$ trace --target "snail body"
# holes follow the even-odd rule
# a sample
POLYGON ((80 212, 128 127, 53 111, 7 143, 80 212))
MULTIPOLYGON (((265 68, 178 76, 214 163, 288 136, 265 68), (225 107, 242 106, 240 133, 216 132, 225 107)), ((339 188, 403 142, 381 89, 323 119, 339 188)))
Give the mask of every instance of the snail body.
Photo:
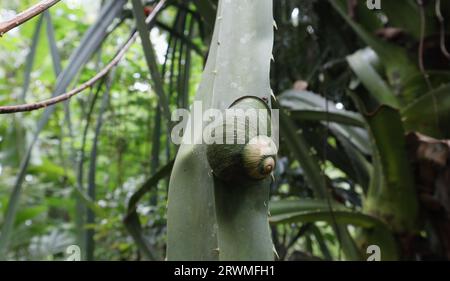
MULTIPOLYGON (((262 122, 250 122, 245 118, 235 118, 236 116, 227 116, 221 125, 216 128, 216 132, 222 137, 223 142, 217 142, 209 144, 206 151, 209 164, 215 177, 225 182, 231 182, 252 180, 256 181, 261 180, 269 176, 275 168, 276 162, 276 147, 271 138, 266 135, 270 132, 270 117, 268 113, 262 122)), ((267 104, 262 100, 256 97, 244 97, 232 104, 230 108, 246 110, 249 109, 261 109, 269 111, 267 104)))

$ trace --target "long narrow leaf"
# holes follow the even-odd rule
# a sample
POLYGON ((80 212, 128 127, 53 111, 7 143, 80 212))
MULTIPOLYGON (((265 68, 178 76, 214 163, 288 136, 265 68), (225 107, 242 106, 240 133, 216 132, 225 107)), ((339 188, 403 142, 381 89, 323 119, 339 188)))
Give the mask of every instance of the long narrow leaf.
POLYGON ((394 231, 401 232, 413 231, 417 225, 418 205, 416 191, 414 186, 413 173, 408 158, 405 139, 405 133, 399 112, 391 107, 385 106, 381 106, 376 112, 367 116, 373 137, 374 155, 374 172, 364 205, 366 211, 389 223, 389 225, 394 231))
POLYGON ((22 101, 26 101, 25 100, 29 87, 31 74, 33 66, 40 35, 41 31, 41 27, 43 22, 43 16, 40 16, 36 24, 35 31, 34 30, 32 41, 29 52, 26 59, 26 64, 24 74, 24 79, 21 97, 22 101))
MULTIPOLYGON (((88 195, 94 202, 96 199, 96 176, 97 162, 98 146, 98 142, 100 135, 101 128, 103 124, 104 118, 104 114, 107 108, 109 101, 110 91, 112 84, 114 80, 115 68, 109 75, 107 79, 105 91, 102 98, 102 102, 100 107, 95 130, 94 138, 91 151, 90 157, 90 161, 88 177, 88 195)), ((95 245, 94 238, 94 229, 90 228, 86 230, 86 259, 89 261, 94 260, 94 249, 95 245)), ((95 214, 90 208, 87 211, 86 223, 89 225, 93 225, 95 222, 95 214)))
POLYGON ((137 211, 136 213, 137 204, 141 198, 155 186, 157 185, 159 181, 166 177, 170 175, 173 167, 174 161, 171 161, 159 170, 142 185, 131 197, 128 203, 127 214, 125 215, 124 222, 125 226, 136 243, 140 251, 146 259, 153 260, 157 259, 154 254, 154 250, 142 233, 142 228, 137 211))
POLYGON ((282 93, 278 98, 280 104, 285 108, 290 109, 290 116, 292 120, 298 120, 299 111, 310 114, 310 111, 318 111, 320 112, 318 117, 323 118, 321 121, 322 125, 327 125, 333 134, 339 134, 346 138, 356 147, 362 152, 367 155, 370 155, 370 150, 367 145, 369 139, 366 131, 365 130, 366 124, 363 118, 360 114, 354 112, 343 110, 338 110, 333 102, 327 101, 322 97, 312 92, 289 90, 282 93), (342 123, 347 123, 350 125, 345 125, 342 123))
POLYGON ((358 212, 344 211, 336 211, 332 214, 327 210, 317 210, 319 211, 314 211, 294 212, 286 214, 282 214, 270 217, 269 220, 272 223, 299 223, 297 222, 305 223, 321 221, 324 221, 332 224, 334 220, 339 224, 359 226, 365 228, 369 228, 377 226, 380 222, 375 218, 358 212))
POLYGON ((347 58, 350 66, 361 81, 368 90, 372 95, 380 104, 384 104, 399 108, 399 103, 394 93, 381 77, 370 63, 370 58, 372 50, 370 49, 364 49, 357 52, 347 58))
POLYGON ((46 28, 47 36, 50 48, 50 51, 52 59, 54 72, 58 77, 62 70, 61 58, 60 57, 59 51, 57 47, 56 40, 54 32, 54 28, 51 17, 50 13, 48 10, 44 12, 44 16, 47 22, 46 28))
MULTIPOLYGON (((311 153, 310 147, 301 135, 296 133, 296 129, 293 123, 287 115, 282 111, 280 111, 280 124, 281 134, 283 135, 289 149, 293 153, 295 158, 298 160, 304 171, 307 182, 309 183, 314 191, 317 198, 321 199, 328 198, 327 190, 317 157, 311 153)), ((356 260, 360 259, 360 255, 356 246, 347 229, 339 225, 333 225, 334 229, 344 246, 344 250, 349 259, 356 260)), ((332 211, 330 205, 328 211, 332 211)), ((331 218, 334 218, 332 214, 331 218)))
POLYGON ((319 228, 315 225, 312 225, 310 230, 315 237, 316 240, 323 255, 325 260, 332 260, 332 257, 328 247, 326 243, 323 235, 319 228))
MULTIPOLYGON (((301 198, 303 199, 291 200, 287 200, 271 201, 269 204, 269 208, 271 216, 275 216, 288 213, 295 212, 307 211, 316 210, 324 210, 329 211, 329 204, 325 200, 313 199, 309 199, 301 198)), ((341 211, 345 210, 349 211, 349 209, 344 206, 340 204, 333 204, 332 206, 333 210, 341 210, 341 211)))
POLYGON ((136 25, 140 36, 145 57, 150 74, 151 75, 155 91, 159 98, 159 103, 161 107, 162 112, 166 118, 170 124, 170 111, 168 102, 167 97, 164 90, 162 76, 158 69, 158 65, 155 53, 154 48, 150 40, 149 31, 145 22, 144 12, 144 8, 140 0, 132 0, 133 8, 134 15, 136 20, 136 25))

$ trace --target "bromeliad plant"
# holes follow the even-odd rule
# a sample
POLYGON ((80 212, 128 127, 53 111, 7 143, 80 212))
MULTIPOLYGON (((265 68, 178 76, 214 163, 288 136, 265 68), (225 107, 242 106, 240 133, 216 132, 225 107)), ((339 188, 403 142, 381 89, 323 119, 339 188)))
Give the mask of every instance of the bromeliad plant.
MULTIPOLYGON (((329 1, 329 7, 333 7, 367 46, 347 57, 348 65, 356 77, 348 85, 346 91, 359 113, 337 110, 337 105, 317 95, 303 90, 289 91, 278 97, 280 103, 287 111, 285 121, 281 123, 281 130, 285 132, 285 142, 293 153, 287 153, 297 159, 310 186, 320 186, 320 168, 314 163, 320 163, 312 150, 346 174, 353 184, 362 189, 363 201, 358 203, 350 192, 337 193, 337 188, 329 178, 324 184, 333 190, 333 198, 352 206, 363 207, 358 212, 342 210, 343 206, 332 204, 334 212, 323 202, 304 202, 302 207, 302 200, 289 202, 273 202, 271 222, 275 223, 300 222, 307 226, 312 222, 325 221, 331 224, 342 224, 359 226, 355 236, 359 254, 345 253, 348 259, 362 258, 369 245, 377 245, 381 250, 381 260, 411 259, 414 255, 429 259, 430 255, 448 256, 448 240, 443 229, 448 229, 447 196, 437 197, 448 192, 448 179, 441 175, 448 172, 448 153, 446 141, 423 137, 420 133, 436 138, 449 138, 447 126, 450 109, 449 105, 450 79, 448 68, 443 68, 441 62, 450 60, 446 45, 445 23, 443 14, 448 15, 448 3, 437 1, 433 4, 405 0, 401 1, 384 1, 382 11, 368 11, 364 1, 329 1), (408 38, 417 44, 416 54, 402 44, 398 37, 408 38), (436 69, 428 70, 424 64, 424 56, 434 51, 441 59, 428 62, 427 67, 436 69), (420 249, 426 243, 442 245, 443 249, 435 248, 431 254, 420 249), (316 145, 318 139, 324 139, 325 146, 316 145), (325 137, 321 136, 324 132, 316 126, 325 127, 325 137), (436 174, 434 179, 423 175, 436 174), (311 130, 310 122, 316 127, 311 130), (399 10, 403 12, 403 16, 398 15, 399 10)), ((340 239, 344 249, 350 249, 341 235, 340 239)), ((324 256, 329 256, 322 241, 321 248, 324 256)), ((314 196, 320 193, 316 187, 314 196)))

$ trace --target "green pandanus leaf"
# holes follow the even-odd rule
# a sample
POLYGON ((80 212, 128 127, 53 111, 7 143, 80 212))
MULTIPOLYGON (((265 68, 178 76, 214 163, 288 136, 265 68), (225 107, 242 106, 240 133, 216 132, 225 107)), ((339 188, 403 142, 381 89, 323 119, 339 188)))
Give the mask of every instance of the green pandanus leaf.
MULTIPOLYGON (((209 172, 204 147, 184 142, 179 148, 172 172, 169 185, 167 223, 167 260, 218 260, 217 246, 215 210, 213 192, 213 182, 209 172)), ((202 101, 204 105, 212 106, 208 95, 212 92, 214 77, 213 71, 216 66, 218 28, 215 29, 213 37, 210 52, 196 97, 196 101, 202 101)), ((193 117, 189 116, 188 125, 193 117)))
POLYGON ((407 156, 405 139, 404 137, 405 133, 400 114, 397 110, 387 106, 381 106, 377 111, 367 115, 367 119, 373 136, 372 143, 374 154, 374 168, 371 182, 364 206, 365 211, 383 220, 397 233, 402 233, 415 231, 417 225, 418 213, 418 205, 412 170, 407 156))
MULTIPOLYGON (((206 148, 201 137, 190 133, 192 128, 187 125, 199 123, 194 109, 187 122, 184 138, 177 155, 169 186, 167 260, 273 260, 272 246, 267 217, 267 206, 270 179, 224 183, 215 178, 207 161, 206 148), (195 142, 191 141, 192 136, 195 142)), ((210 51, 202 79, 195 101, 201 102, 202 108, 200 114, 209 109, 224 110, 245 95, 268 100, 270 96, 269 73, 273 36, 272 0, 255 0, 243 1, 233 0, 231 1, 220 1, 210 51)))
MULTIPOLYGON (((262 135, 260 127, 240 126, 232 120, 227 119, 224 125, 236 124, 234 127, 225 126, 225 137, 232 136, 235 144, 214 144, 208 145, 207 156, 214 175, 214 186, 217 222, 218 226, 218 247, 220 260, 273 260, 274 256, 268 221, 268 212, 270 173, 275 169, 276 155, 275 144, 266 136, 262 135), (250 139, 241 145, 237 140, 240 136, 250 139), (239 132, 239 128, 245 128, 244 132, 239 132), (258 136, 251 138, 252 133, 258 136)), ((261 100, 251 97, 245 97, 232 106, 233 109, 253 109, 268 110, 267 105, 261 100)), ((237 122, 242 121, 237 118, 237 122)))

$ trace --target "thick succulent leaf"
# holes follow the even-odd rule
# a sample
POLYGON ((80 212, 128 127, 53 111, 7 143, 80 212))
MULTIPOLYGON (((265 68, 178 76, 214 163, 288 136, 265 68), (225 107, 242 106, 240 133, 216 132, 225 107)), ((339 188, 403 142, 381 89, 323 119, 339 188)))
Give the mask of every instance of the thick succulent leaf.
MULTIPOLYGON (((261 98, 270 96, 269 72, 271 53, 273 41, 272 19, 272 1, 251 0, 249 1, 220 1, 212 42, 207 62, 195 101, 202 101, 203 111, 210 108, 223 109, 228 108, 235 100, 243 96, 253 95, 261 98)), ((172 260, 217 260, 219 256, 217 231, 218 227, 215 215, 214 183, 206 157, 205 146, 189 144, 185 142, 180 147, 171 177, 169 189, 168 216, 168 236, 167 259, 172 260)), ((268 232, 267 220, 265 224, 258 223, 249 229, 249 234, 257 231, 261 233, 268 232)), ((268 182, 258 192, 268 191, 268 182)), ((236 255, 232 259, 244 259, 246 256, 236 255)), ((273 247, 265 244, 260 247, 273 247)), ((260 260, 268 258, 260 256, 260 260)), ((201 144, 203 140, 196 140, 201 144)), ((191 114, 188 124, 192 118, 191 114)))
POLYGON ((358 97, 354 96, 355 101, 365 115, 369 125, 371 136, 371 144, 373 153, 372 162, 373 167, 368 191, 363 205, 366 212, 385 221, 393 231, 399 232, 410 231, 414 231, 417 223, 417 200, 411 168, 406 152, 405 136, 405 132, 399 111, 391 107, 384 105, 379 106, 374 112, 367 112, 366 106, 362 100, 358 97))
MULTIPOLYGON (((167 260, 218 260, 218 253, 213 250, 217 248, 216 224, 213 191, 213 181, 208 172, 209 168, 204 152, 201 154, 197 151, 198 147, 192 144, 182 144, 178 151, 170 179, 168 201, 167 224, 168 230, 167 237, 167 260)), ((212 91, 214 78, 213 71, 216 66, 217 47, 217 41, 218 31, 216 27, 212 41, 216 43, 211 45, 210 51, 199 88, 197 93, 196 100, 205 101, 207 96, 212 91)), ((191 115, 187 123, 191 122, 191 115)))
POLYGON ((360 50, 351 55, 347 57, 347 61, 354 72, 375 100, 380 104, 385 104, 397 108, 399 107, 399 103, 394 93, 388 85, 377 72, 373 66, 371 65, 372 57, 377 55, 371 51, 373 50, 369 48, 367 49, 360 50))
POLYGON ((373 138, 372 142, 374 153, 374 158, 373 162, 374 168, 370 185, 365 202, 364 207, 367 212, 387 222, 392 229, 399 232, 414 230, 417 222, 418 206, 412 171, 406 152, 405 133, 401 119, 400 114, 397 110, 387 106, 381 106, 377 111, 367 116, 373 138))

